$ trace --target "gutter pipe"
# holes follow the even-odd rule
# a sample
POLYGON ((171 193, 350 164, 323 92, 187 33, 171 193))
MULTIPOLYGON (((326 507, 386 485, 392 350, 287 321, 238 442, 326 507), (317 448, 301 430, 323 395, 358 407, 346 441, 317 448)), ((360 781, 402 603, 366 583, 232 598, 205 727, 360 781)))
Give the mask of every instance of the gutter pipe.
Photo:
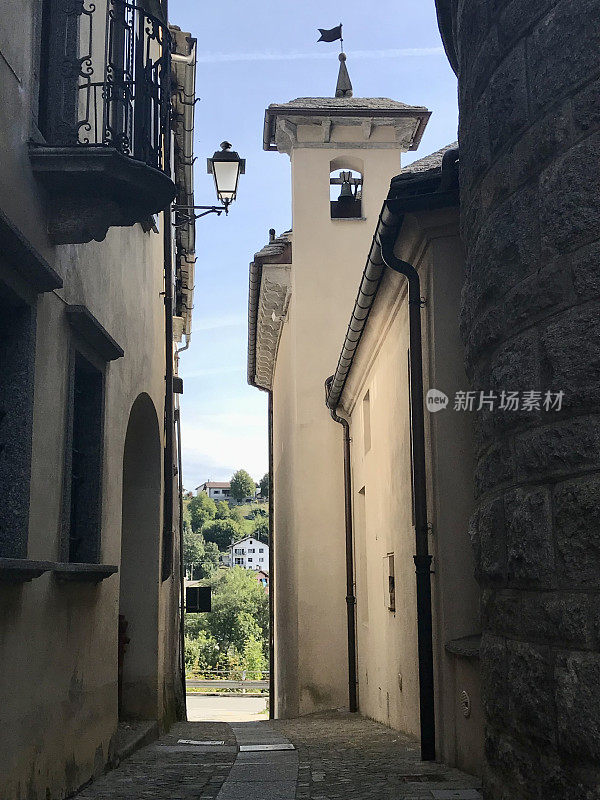
MULTIPOLYGON (((392 190, 381 211, 350 322, 335 374, 327 381, 326 403, 335 419, 347 378, 386 267, 406 276, 408 283, 410 362, 410 396, 413 481, 415 512, 415 562, 417 590, 417 615, 421 748, 421 758, 425 761, 435 761, 435 713, 431 594, 431 556, 428 549, 428 536, 426 466, 423 389, 422 338, 420 312, 422 305, 419 274, 414 266, 396 257, 393 249, 407 212, 421 210, 428 210, 457 204, 457 172, 458 150, 449 150, 444 154, 440 179, 439 170, 436 175, 400 176, 392 182, 392 190), (433 191, 418 194, 410 189, 420 183, 433 191), (399 188, 402 192, 402 198, 393 196, 399 188)), ((346 477, 346 492, 350 491, 350 481, 346 477)))
POLYGON ((273 392, 269 389, 268 394, 268 455, 269 477, 269 699, 269 719, 275 719, 275 660, 274 637, 275 611, 274 607, 275 599, 275 555, 274 516, 273 473, 273 392))
MULTIPOLYGON (((259 260, 255 259, 250 265, 249 282, 249 308, 248 312, 249 326, 249 348, 248 381, 249 385, 267 393, 268 399, 268 454, 269 476, 269 719, 275 719, 275 663, 274 640, 274 622, 275 614, 274 605, 276 580, 275 557, 273 478, 273 394, 272 390, 259 385, 255 378, 255 341, 257 324, 258 302, 262 277, 262 266, 259 260)), ((274 239, 275 232, 273 228, 269 232, 271 243, 274 239)))
POLYGON ((382 260, 387 267, 405 276, 408 282, 410 369, 410 410, 411 414, 413 483, 415 519, 415 543, 416 551, 414 557, 416 573, 418 658, 421 743, 421 758, 425 761, 434 761, 436 756, 435 747, 434 673, 432 635, 431 580, 431 556, 428 550, 428 537, 426 463, 423 390, 422 350, 420 277, 414 266, 396 257, 393 252, 396 237, 385 237, 381 244, 382 260))
MULTIPOLYGON (((171 203, 163 210, 164 288, 165 328, 165 401, 164 424, 165 437, 164 456, 164 495, 162 565, 161 576, 163 581, 172 576, 173 558, 174 462, 174 400, 173 387, 174 365, 173 342, 173 263, 172 218, 171 203)), ((164 172, 170 176, 172 167, 171 122, 169 118, 165 140, 164 172)), ((171 54, 168 48, 166 71, 167 76, 171 76, 171 54)))
POLYGON ((183 545, 184 523, 182 459, 181 418, 180 406, 178 402, 175 414, 177 429, 178 482, 179 496, 179 535, 180 541, 179 564, 180 592, 180 617, 179 624, 180 652, 181 662, 180 662, 184 719, 187 720, 187 705, 186 682, 185 659, 185 603, 184 560, 183 545))
MULTIPOLYGON (((332 419, 343 427, 344 457, 344 487, 345 509, 345 539, 346 561, 346 595, 347 619, 348 680, 349 712, 358 712, 357 685, 357 673, 356 618, 356 600, 354 588, 354 546, 352 509, 350 432, 348 420, 336 414, 336 409, 331 408, 330 411, 332 419)), ((325 385, 327 393, 332 378, 328 378, 325 385)))

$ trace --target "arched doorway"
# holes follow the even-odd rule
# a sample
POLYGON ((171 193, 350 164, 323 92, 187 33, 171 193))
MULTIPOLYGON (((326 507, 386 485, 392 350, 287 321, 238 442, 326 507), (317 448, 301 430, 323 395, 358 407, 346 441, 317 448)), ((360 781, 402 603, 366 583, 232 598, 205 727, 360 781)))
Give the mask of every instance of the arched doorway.
POLYGON ((136 399, 131 409, 125 442, 123 463, 122 526, 120 576, 119 637, 119 719, 156 719, 158 714, 158 618, 160 521, 161 501, 161 449, 159 423, 154 405, 147 393, 142 393, 136 399))

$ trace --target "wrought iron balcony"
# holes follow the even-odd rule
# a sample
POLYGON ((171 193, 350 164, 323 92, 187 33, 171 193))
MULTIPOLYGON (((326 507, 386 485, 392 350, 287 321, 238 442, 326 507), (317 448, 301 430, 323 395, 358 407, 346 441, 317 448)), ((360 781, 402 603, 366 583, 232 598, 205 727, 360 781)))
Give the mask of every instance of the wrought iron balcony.
POLYGON ((165 155, 169 140, 171 109, 170 53, 171 37, 166 22, 151 13, 147 6, 120 0, 49 0, 49 16, 44 34, 47 38, 45 73, 47 81, 41 94, 40 128, 46 142, 31 145, 31 159, 34 170, 47 189, 50 234, 57 243, 101 240, 112 225, 132 225, 165 208, 175 195, 175 185, 166 170, 165 155))

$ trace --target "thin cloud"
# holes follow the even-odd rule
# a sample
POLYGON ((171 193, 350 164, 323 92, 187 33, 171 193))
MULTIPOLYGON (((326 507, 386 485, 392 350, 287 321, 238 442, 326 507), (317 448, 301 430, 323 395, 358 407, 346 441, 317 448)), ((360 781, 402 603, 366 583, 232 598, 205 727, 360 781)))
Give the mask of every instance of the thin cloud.
MULTIPOLYGON (((332 54, 329 50, 320 52, 287 52, 221 53, 201 53, 197 55, 197 63, 205 63, 246 62, 282 61, 331 59, 332 54)), ((358 59, 377 59, 440 55, 445 55, 442 46, 430 47, 396 49, 351 51, 350 56, 351 60, 358 59)))
POLYGON ((182 369, 182 375, 187 380, 219 375, 234 374, 238 373, 243 374, 246 367, 245 363, 238 366, 208 367, 207 368, 195 369, 192 368, 188 371, 185 366, 182 369))
POLYGON ((245 315, 239 315, 229 314, 224 316, 214 317, 208 317, 204 318, 200 317, 194 320, 194 327, 192 333, 203 331, 215 330, 223 328, 245 326, 248 320, 245 315))

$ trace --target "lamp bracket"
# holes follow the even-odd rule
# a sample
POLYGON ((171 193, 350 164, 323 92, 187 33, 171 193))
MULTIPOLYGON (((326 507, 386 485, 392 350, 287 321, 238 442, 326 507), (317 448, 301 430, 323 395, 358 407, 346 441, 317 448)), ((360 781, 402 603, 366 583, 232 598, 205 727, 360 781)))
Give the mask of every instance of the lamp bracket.
POLYGON ((185 205, 173 204, 172 209, 177 212, 184 211, 200 210, 204 213, 196 214, 192 214, 195 219, 203 217, 211 213, 216 213, 219 217, 223 212, 228 213, 228 209, 227 205, 219 206, 185 205))

